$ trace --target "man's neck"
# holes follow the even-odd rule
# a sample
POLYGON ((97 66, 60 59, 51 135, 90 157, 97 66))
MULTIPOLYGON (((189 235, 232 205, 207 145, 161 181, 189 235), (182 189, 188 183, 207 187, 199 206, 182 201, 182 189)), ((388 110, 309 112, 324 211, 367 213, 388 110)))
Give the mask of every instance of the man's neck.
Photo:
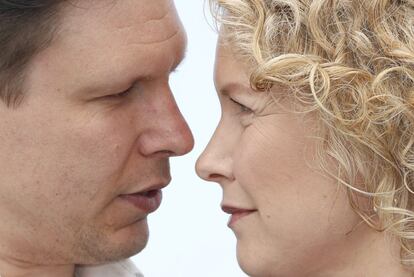
POLYGON ((6 258, 0 255, 0 276, 11 277, 24 277, 28 276, 35 277, 57 277, 55 276, 64 277, 75 277, 75 265, 39 265, 28 262, 19 261, 15 259, 6 258))

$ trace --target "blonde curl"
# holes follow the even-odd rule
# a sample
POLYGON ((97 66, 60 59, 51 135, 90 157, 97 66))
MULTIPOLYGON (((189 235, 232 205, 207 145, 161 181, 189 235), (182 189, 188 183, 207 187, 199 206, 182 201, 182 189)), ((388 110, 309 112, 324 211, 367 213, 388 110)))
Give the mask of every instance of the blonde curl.
POLYGON ((211 8, 225 38, 237 55, 252 65, 250 80, 252 89, 271 92, 274 85, 283 85, 307 111, 317 115, 320 135, 323 140, 318 155, 321 159, 321 166, 348 189, 351 206, 369 225, 379 231, 385 231, 400 239, 401 247, 401 260, 403 264, 414 268, 414 0, 210 0, 211 8), (338 172, 333 173, 327 169, 329 161, 325 158, 327 154, 338 163, 338 172), (370 198, 371 208, 367 210, 358 203, 358 194, 370 198))

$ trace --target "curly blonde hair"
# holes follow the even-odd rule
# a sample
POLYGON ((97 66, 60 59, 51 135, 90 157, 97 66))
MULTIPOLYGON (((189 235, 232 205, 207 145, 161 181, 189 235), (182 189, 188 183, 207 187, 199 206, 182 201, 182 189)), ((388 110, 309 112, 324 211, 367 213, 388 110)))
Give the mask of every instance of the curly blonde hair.
MULTIPOLYGON (((219 23, 226 42, 230 43, 235 53, 252 64, 251 87, 258 91, 271 91, 275 84, 289 87, 289 95, 304 107, 318 117, 320 137, 324 139, 318 152, 322 168, 346 186, 352 207, 369 225, 379 231, 384 231, 397 237, 401 244, 401 260, 404 265, 414 267, 414 44, 414 0, 210 0, 213 14, 219 23), (338 165, 338 172, 329 171, 326 152, 330 160, 334 159, 338 165), (368 209, 359 203, 360 196, 368 198, 370 205, 368 209)), ((282 96, 278 93, 275 98, 282 96)))

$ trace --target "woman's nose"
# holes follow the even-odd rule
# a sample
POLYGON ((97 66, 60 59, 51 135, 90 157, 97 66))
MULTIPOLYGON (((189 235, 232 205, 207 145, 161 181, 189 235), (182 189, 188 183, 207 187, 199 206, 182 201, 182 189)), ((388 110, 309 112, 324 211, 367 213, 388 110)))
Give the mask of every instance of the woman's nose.
POLYGON ((199 177, 207 181, 219 182, 225 179, 233 180, 232 167, 231 146, 229 140, 228 142, 228 137, 221 136, 222 130, 223 132, 222 126, 219 125, 214 134, 212 138, 206 148, 203 152, 198 159, 196 163, 196 171, 199 177))

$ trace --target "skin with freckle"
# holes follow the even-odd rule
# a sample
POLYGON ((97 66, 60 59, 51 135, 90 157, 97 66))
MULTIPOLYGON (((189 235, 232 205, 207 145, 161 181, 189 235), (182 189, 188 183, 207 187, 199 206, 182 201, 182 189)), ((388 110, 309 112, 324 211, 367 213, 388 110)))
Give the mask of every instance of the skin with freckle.
POLYGON ((356 244, 361 233, 357 232, 352 236, 344 236, 361 221, 348 204, 348 200, 343 188, 336 185, 334 180, 327 177, 315 170, 317 163, 311 158, 318 141, 310 136, 307 130, 312 130, 312 121, 289 110, 290 102, 273 104, 269 95, 252 91, 249 86, 249 73, 247 65, 237 59, 228 48, 219 44, 216 60, 215 81, 222 110, 221 121, 209 144, 199 159, 197 165, 198 174, 206 180, 219 182, 223 190, 223 204, 249 209, 255 209, 259 211, 241 219, 232 227, 237 239, 237 248, 238 260, 247 273, 253 276, 280 276, 271 274, 286 272, 287 276, 309 276, 339 256, 353 256, 352 246, 356 244), (254 110, 255 114, 242 111, 230 98, 254 110), (314 262, 316 257, 322 262, 318 264, 314 262), (299 275, 302 271, 310 275, 299 275), (336 249, 344 249, 335 253, 336 249))
POLYGON ((56 36, 48 47, 33 57, 29 64, 24 85, 26 92, 23 102, 15 110, 0 106, 0 167, 2 171, 0 178, 0 269, 11 270, 16 266, 29 270, 20 272, 31 277, 30 269, 37 268, 39 273, 43 267, 51 276, 71 276, 63 274, 73 271, 74 264, 96 264, 127 258, 141 251, 146 245, 148 238, 147 214, 121 199, 120 195, 138 192, 155 185, 167 184, 170 180, 169 157, 186 154, 193 146, 192 135, 175 102, 169 86, 169 75, 183 58, 186 45, 186 35, 171 0, 136 0, 108 1, 80 1, 64 4, 60 12, 62 19, 56 36), (53 275, 53 267, 60 265, 60 272, 53 275))
MULTIPOLYGON (((220 40, 217 49, 215 73, 215 82, 222 111, 221 120, 211 140, 199 159, 196 166, 199 176, 206 180, 219 183, 223 191, 222 205, 255 211, 230 225, 237 238, 237 259, 242 268, 249 276, 284 276, 288 277, 305 276, 333 276, 337 277, 356 276, 377 276, 385 269, 396 276, 411 276, 410 272, 404 270, 389 254, 398 254, 398 243, 391 247, 382 235, 363 223, 351 207, 345 188, 321 170, 315 155, 320 141, 316 135, 316 119, 312 116, 297 112, 294 108, 294 99, 286 97, 275 102, 269 93, 255 91, 250 87, 249 78, 251 73, 249 64, 236 55, 228 44, 220 40), (373 264, 372 268, 364 268, 369 264, 373 264)), ((287 88, 274 86, 273 90, 280 93, 287 88)))
POLYGON ((413 31, 414 7, 411 1, 375 0, 209 0, 210 7, 219 29, 214 82, 221 106, 222 116, 213 136, 196 164, 198 176, 208 181, 218 183, 223 191, 222 210, 230 215, 228 226, 235 234, 237 241, 237 258, 241 269, 252 277, 412 277, 414 270, 414 198, 413 194, 414 112, 413 108, 414 90, 414 35, 413 31))

